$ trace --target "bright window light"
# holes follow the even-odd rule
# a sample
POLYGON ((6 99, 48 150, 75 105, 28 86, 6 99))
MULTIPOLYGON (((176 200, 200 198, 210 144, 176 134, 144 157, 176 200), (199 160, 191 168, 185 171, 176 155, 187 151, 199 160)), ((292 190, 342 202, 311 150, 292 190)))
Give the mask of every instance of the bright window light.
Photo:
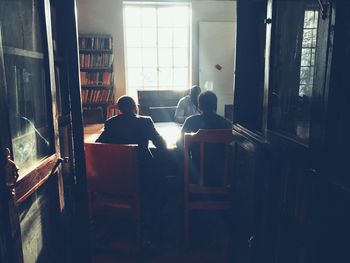
POLYGON ((191 8, 190 4, 176 3, 163 4, 147 3, 140 3, 124 2, 124 9, 125 47, 126 55, 127 93, 131 96, 137 98, 137 90, 145 90, 172 89, 176 90, 189 88, 190 84, 191 69, 190 64, 190 30, 191 8))

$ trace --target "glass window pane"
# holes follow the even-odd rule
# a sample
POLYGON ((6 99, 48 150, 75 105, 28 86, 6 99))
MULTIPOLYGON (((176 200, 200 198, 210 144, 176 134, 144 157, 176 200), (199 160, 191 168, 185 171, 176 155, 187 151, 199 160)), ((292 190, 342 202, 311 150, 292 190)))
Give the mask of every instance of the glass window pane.
POLYGON ((0 1, 0 9, 1 29, 3 37, 3 46, 8 46, 8 47, 39 52, 43 52, 43 43, 41 40, 43 36, 43 32, 45 32, 45 28, 40 27, 40 20, 38 6, 40 6, 37 0, 26 1, 24 0, 16 0, 14 1, 0 1))
POLYGON ((311 72, 310 67, 301 67, 300 74, 300 84, 310 84, 311 76, 311 72))
POLYGON ((162 67, 171 67, 173 64, 173 53, 171 48, 159 48, 159 66, 162 67))
POLYGON ((143 82, 143 77, 142 68, 129 68, 127 74, 128 72, 128 86, 131 87, 142 86, 143 82))
POLYGON ((182 69, 184 68, 179 69, 175 68, 174 71, 174 86, 185 87, 189 86, 188 85, 188 69, 186 68, 182 69))
POLYGON ((142 8, 142 26, 145 27, 156 27, 156 9, 154 8, 142 8))
POLYGON ((159 86, 160 88, 164 87, 168 87, 168 88, 172 86, 172 78, 173 72, 172 68, 160 68, 159 71, 159 86))
POLYGON ((311 60, 311 49, 307 48, 303 48, 305 49, 302 49, 301 62, 301 66, 310 66, 311 60))
POLYGON ((138 102, 137 90, 141 90, 143 88, 139 87, 129 87, 128 92, 128 96, 131 96, 134 100, 137 104, 138 102))
POLYGON ((174 7, 172 11, 174 18, 173 22, 175 27, 184 27, 188 26, 189 22, 189 8, 187 7, 174 7))
POLYGON ((142 53, 140 48, 128 48, 127 51, 127 63, 128 67, 141 67, 142 65, 142 60, 140 58, 142 57, 142 53))
POLYGON ((174 48, 174 66, 177 67, 184 67, 188 66, 188 52, 186 48, 174 48))
MULTIPOLYGON (((148 66, 155 67, 157 66, 157 52, 156 48, 145 48, 143 49, 142 50, 142 60, 143 66, 150 67, 148 66)), ((140 60, 140 57, 137 59, 140 60)))
POLYGON ((142 46, 145 47, 156 47, 157 40, 157 36, 156 29, 154 28, 143 28, 142 31, 142 46))
POLYGON ((312 49, 311 52, 311 65, 315 65, 315 51, 316 53, 315 49, 312 49))
POLYGON ((172 28, 159 28, 158 31, 158 46, 161 47, 172 47, 172 43, 173 35, 172 28))
POLYGON ((314 26, 314 11, 313 11, 309 10, 311 11, 305 11, 304 24, 304 28, 313 28, 314 26))
POLYGON ((188 32, 187 28, 175 28, 174 31, 174 47, 187 47, 188 45, 188 32))
POLYGON ((126 7, 125 9, 124 16, 124 20, 126 27, 140 27, 141 25, 141 9, 137 7, 126 7))
POLYGON ((312 29, 312 47, 316 47, 317 35, 317 29, 312 29))
POLYGON ((313 21, 312 28, 317 28, 318 26, 318 12, 314 11, 314 17, 313 21))
POLYGON ((141 47, 142 43, 141 34, 141 28, 129 28, 126 32, 126 42, 128 47, 141 47))
POLYGON ((302 43, 303 47, 311 47, 312 43, 312 31, 314 30, 310 29, 304 29, 303 36, 303 41, 302 43))
POLYGON ((37 1, 18 1, 3 1, 0 10, 0 23, 2 27, 2 43, 3 47, 5 75, 6 81, 7 99, 9 110, 9 117, 14 160, 19 169, 19 175, 24 175, 31 169, 35 167, 42 159, 54 153, 54 148, 51 139, 53 135, 51 103, 49 104, 49 95, 50 87, 46 77, 47 67, 47 54, 42 52, 44 45, 43 39, 45 39, 41 25, 39 22, 43 14, 39 9, 39 5, 37 1))
MULTIPOLYGON (((131 28, 126 27, 127 39, 127 47, 128 53, 133 52, 132 55, 127 55, 127 66, 133 68, 142 68, 142 86, 138 86, 149 89, 155 88, 156 89, 172 88, 174 77, 174 67, 177 67, 176 71, 178 76, 177 87, 186 88, 188 84, 189 42, 189 28, 190 10, 189 6, 145 6, 138 10, 133 10, 128 13, 141 17, 140 24, 132 23, 134 32, 128 33, 131 28), (140 51, 132 47, 142 47, 140 51)), ((132 77, 128 75, 129 87, 131 82, 136 85, 131 78, 132 77)))
POLYGON ((156 87, 157 85, 157 69, 155 68, 146 68, 148 69, 144 69, 143 74, 143 82, 145 87, 152 87, 152 86, 156 87))
POLYGON ((268 125, 269 129, 280 132, 299 140, 304 143, 308 143, 312 94, 314 76, 315 54, 317 42, 319 7, 316 1, 308 0, 304 0, 302 5, 298 1, 288 0, 276 2, 276 19, 275 23, 278 25, 288 25, 289 30, 281 32, 283 26, 276 26, 276 30, 274 33, 271 53, 280 54, 274 57, 271 66, 271 76, 269 100, 269 114, 268 125), (300 43, 300 36, 302 36, 302 43, 300 43), (292 25, 290 22, 292 18, 292 25))
POLYGON ((166 7, 160 7, 162 8, 158 8, 158 26, 161 27, 169 27, 173 25, 173 12, 172 8, 166 7))

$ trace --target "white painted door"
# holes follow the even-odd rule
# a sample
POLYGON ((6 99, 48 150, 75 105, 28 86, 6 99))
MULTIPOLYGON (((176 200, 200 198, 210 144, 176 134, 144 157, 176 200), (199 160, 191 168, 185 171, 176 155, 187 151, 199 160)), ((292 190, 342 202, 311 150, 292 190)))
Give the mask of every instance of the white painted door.
POLYGON ((215 92, 218 98, 218 114, 224 115, 224 104, 233 104, 233 87, 235 52, 235 27, 236 29, 235 22, 199 22, 199 71, 200 85, 203 91, 208 90, 215 92))

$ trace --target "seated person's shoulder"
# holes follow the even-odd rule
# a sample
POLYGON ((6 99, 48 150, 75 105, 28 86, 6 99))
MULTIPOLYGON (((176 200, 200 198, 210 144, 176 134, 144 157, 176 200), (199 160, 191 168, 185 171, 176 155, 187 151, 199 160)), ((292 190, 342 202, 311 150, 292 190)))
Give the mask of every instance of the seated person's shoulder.
POLYGON ((145 122, 149 121, 152 121, 153 122, 152 118, 149 116, 137 115, 136 118, 140 121, 147 121, 145 122))
POLYGON ((184 103, 189 100, 190 100, 190 99, 189 95, 187 95, 183 97, 179 100, 178 105, 178 106, 184 103))
POLYGON ((109 118, 105 121, 104 126, 106 127, 112 125, 114 123, 118 122, 118 118, 119 120, 118 116, 113 116, 109 118))
POLYGON ((152 118, 149 116, 145 116, 139 115, 137 116, 136 117, 136 118, 138 122, 143 124, 144 125, 152 125, 152 126, 154 125, 153 122, 152 118))
POLYGON ((197 131, 200 127, 202 120, 202 116, 200 115, 194 115, 187 117, 182 128, 182 132, 193 132, 197 131))
POLYGON ((220 115, 223 127, 224 128, 231 129, 232 127, 232 123, 227 119, 221 116, 220 115))
POLYGON ((198 115, 192 115, 186 118, 184 125, 185 123, 190 124, 195 123, 199 121, 203 118, 201 115, 197 114, 198 115))

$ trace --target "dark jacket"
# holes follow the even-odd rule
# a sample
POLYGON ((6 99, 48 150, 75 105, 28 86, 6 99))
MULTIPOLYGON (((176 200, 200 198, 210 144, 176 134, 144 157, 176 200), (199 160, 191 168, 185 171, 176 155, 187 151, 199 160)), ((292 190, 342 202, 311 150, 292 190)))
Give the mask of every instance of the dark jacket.
POLYGON ((215 113, 201 113, 203 114, 191 116, 186 119, 181 132, 182 134, 192 132, 196 132, 200 129, 230 129, 232 128, 232 124, 226 119, 219 115, 215 113))
POLYGON ((131 114, 120 114, 122 115, 115 116, 108 119, 105 123, 104 131, 102 133, 96 141, 96 142, 118 144, 138 144, 139 148, 140 156, 140 161, 152 159, 152 156, 149 150, 148 145, 150 139, 156 147, 162 148, 166 149, 166 143, 156 130, 153 123, 152 118, 143 116, 138 116, 131 114))

